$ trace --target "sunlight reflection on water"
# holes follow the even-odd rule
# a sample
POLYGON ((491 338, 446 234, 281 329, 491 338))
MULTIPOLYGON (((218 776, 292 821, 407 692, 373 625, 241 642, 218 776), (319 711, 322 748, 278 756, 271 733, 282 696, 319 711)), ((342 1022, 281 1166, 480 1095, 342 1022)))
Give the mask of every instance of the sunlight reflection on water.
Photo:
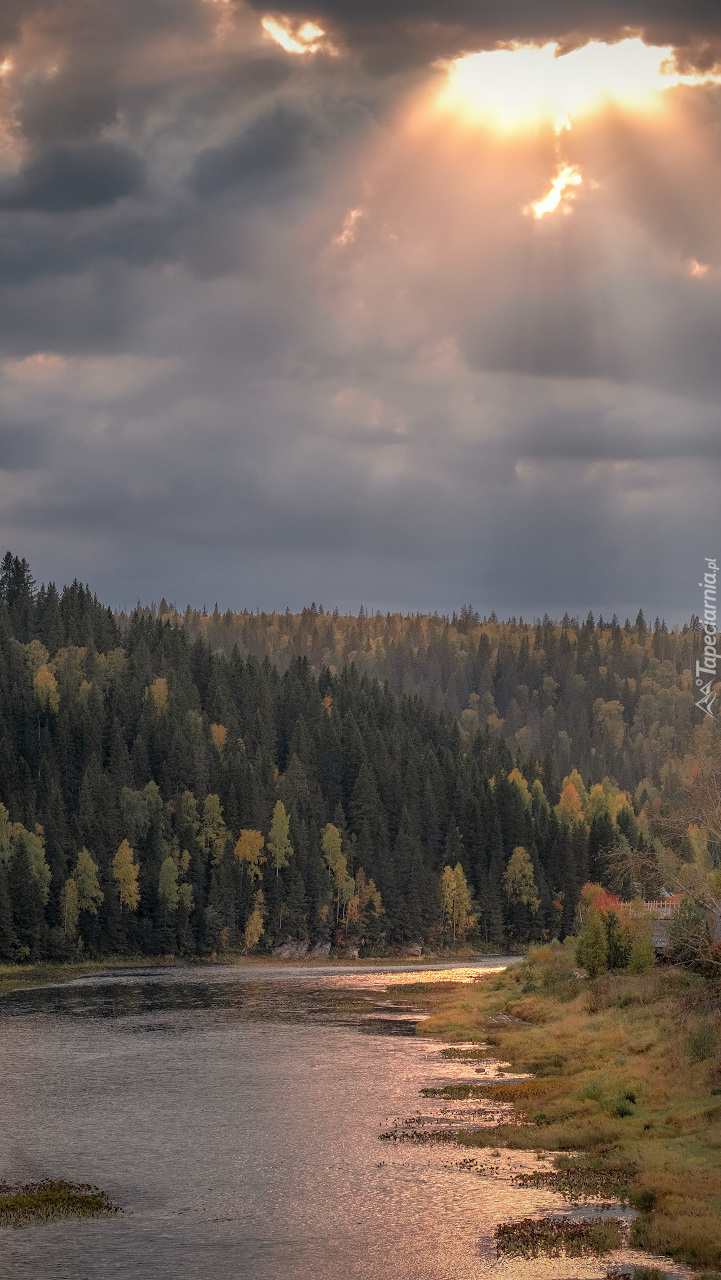
POLYGON ((508 965, 503 964, 491 966, 484 965, 481 969, 478 965, 436 969, 404 970, 400 972, 384 971, 373 971, 362 973, 340 973, 333 980, 333 985, 353 987, 359 989, 414 984, 449 983, 469 983, 479 981, 484 977, 502 972, 508 965))

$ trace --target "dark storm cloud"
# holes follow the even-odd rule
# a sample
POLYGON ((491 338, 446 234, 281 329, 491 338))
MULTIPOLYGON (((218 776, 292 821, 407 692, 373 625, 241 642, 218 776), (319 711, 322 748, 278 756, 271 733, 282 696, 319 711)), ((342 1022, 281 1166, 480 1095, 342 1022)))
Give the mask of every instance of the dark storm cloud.
MULTIPOLYGON (((639 29, 656 43, 670 43, 686 48, 696 64, 709 58, 708 41, 721 41, 721 7, 713 0, 693 0, 681 6, 677 0, 595 0, 549 0, 548 4, 532 0, 447 0, 441 5, 435 0, 371 0, 367 3, 356 0, 319 0, 312 11, 355 50, 380 69, 419 63, 464 52, 493 47, 498 41, 558 41, 571 44, 592 38, 615 39, 626 29, 639 29)), ((307 0, 290 0, 282 5, 282 12, 302 16, 308 13, 307 0)), ((248 0, 259 13, 267 10, 260 0, 248 0)))
POLYGON ((24 135, 38 143, 48 143, 95 133, 116 123, 118 115, 118 96, 113 86, 108 84, 95 70, 88 69, 84 72, 76 66, 64 74, 55 78, 48 84, 38 86, 29 95, 19 115, 24 135))
POLYGON ((141 159, 127 147, 110 141, 73 147, 67 146, 53 147, 30 159, 15 177, 0 182, 0 210, 24 210, 54 214, 111 204, 125 197, 140 194, 145 186, 145 166, 141 159))
POLYGON ((42 0, 5 0, 0 9, 0 42, 12 42, 17 38, 22 22, 36 13, 46 7, 42 0))
MULTIPOLYGON (((65 226, 61 237, 53 219, 45 218, 30 231, 20 216, 0 218, 0 289, 48 276, 64 275, 69 277, 97 266, 102 261, 119 260, 131 266, 141 267, 182 258, 182 239, 188 229, 188 218, 184 211, 159 207, 149 208, 133 205, 118 216, 110 216, 104 225, 98 219, 90 227, 65 226)), ((116 208, 111 204, 106 212, 116 214, 116 208)))
POLYGON ((189 188, 200 198, 209 199, 241 186, 257 189, 289 180, 293 171, 298 169, 308 148, 308 140, 312 122, 303 114, 284 105, 280 105, 251 124, 247 130, 221 147, 205 150, 195 158, 188 180, 189 188))

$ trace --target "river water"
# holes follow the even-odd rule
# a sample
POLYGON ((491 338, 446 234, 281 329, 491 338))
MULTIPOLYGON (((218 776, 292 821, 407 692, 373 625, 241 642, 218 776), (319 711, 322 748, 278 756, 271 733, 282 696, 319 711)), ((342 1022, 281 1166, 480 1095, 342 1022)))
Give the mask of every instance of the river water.
POLYGON ((487 980, 498 960, 464 968, 407 966, 369 969, 242 967, 124 971, 12 994, 0 1000, 0 1180, 64 1179, 97 1183, 124 1212, 118 1218, 0 1231, 0 1273, 5 1280, 166 1280, 486 1280, 546 1280, 603 1275, 599 1263, 562 1259, 498 1263, 492 1237, 498 1220, 559 1208, 560 1200, 549 1192, 513 1187, 511 1172, 533 1166, 536 1158, 515 1152, 488 1157, 488 1172, 459 1168, 458 1149, 379 1141, 379 1134, 406 1117, 422 1118, 445 1105, 419 1098, 420 1087, 474 1077, 472 1065, 444 1060, 439 1043, 416 1034, 416 1015, 393 1005, 393 987, 400 982, 434 979, 487 980))

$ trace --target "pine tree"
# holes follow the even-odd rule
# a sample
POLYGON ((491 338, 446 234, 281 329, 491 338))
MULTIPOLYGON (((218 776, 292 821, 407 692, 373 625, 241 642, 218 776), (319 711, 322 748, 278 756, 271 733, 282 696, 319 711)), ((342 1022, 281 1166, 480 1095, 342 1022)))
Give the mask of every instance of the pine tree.
POLYGON ((25 644, 31 640, 33 606, 35 591, 35 583, 27 561, 7 552, 0 564, 0 596, 4 600, 9 621, 16 639, 25 644))
POLYGON ((163 862, 160 869, 158 888, 158 896, 165 913, 165 921, 167 924, 167 914, 176 910, 179 903, 178 880, 178 865, 172 857, 167 857, 163 862))
POLYGON ((79 917, 79 898, 77 882, 74 878, 69 877, 63 887, 60 900, 61 914, 61 925, 64 937, 71 940, 75 939, 78 933, 79 917))
POLYGON ((41 956, 44 931, 44 906, 41 886, 33 872, 26 843, 20 842, 9 864, 8 883, 13 915, 13 927, 18 943, 20 958, 35 960, 41 956))
POLYGON ((94 916, 98 914, 98 908, 104 899, 104 895, 100 887, 98 879, 98 865, 84 846, 78 853, 75 868, 73 874, 73 879, 77 887, 79 910, 94 916))
POLYGON ((16 938, 13 926, 13 916, 5 864, 0 860, 0 960, 8 962, 15 958, 16 938))

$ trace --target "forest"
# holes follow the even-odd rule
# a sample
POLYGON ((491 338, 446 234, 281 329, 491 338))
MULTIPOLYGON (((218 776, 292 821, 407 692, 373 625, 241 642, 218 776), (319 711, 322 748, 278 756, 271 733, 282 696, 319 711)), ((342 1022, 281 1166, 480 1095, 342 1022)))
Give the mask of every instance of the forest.
MULTIPOLYGON (((702 645, 699 618, 693 616, 685 627, 669 629, 658 617, 651 626, 639 610, 635 622, 585 618, 498 621, 493 613, 484 618, 469 604, 450 617, 435 615, 368 614, 362 607, 356 617, 327 612, 314 604, 298 614, 278 613, 176 611, 163 599, 158 606, 137 609, 145 615, 183 627, 190 638, 203 637, 216 652, 268 659, 282 674, 296 658, 305 658, 316 675, 326 667, 337 673, 352 662, 358 672, 387 683, 393 694, 416 694, 437 711, 448 711, 469 733, 488 726, 502 733, 511 751, 550 757, 561 778, 575 767, 594 783, 613 775, 624 789, 633 791, 641 778, 655 776, 671 754, 679 756, 688 748, 697 718, 691 672, 702 645)), ((119 622, 125 627, 130 619, 119 614, 119 622)))
POLYGON ((440 950, 465 943, 490 949, 572 933, 581 889, 589 881, 648 896, 660 888, 659 838, 652 818, 681 802, 686 755, 695 740, 690 670, 697 630, 613 622, 483 622, 469 606, 452 618, 340 617, 312 608, 301 615, 180 614, 165 606, 115 614, 82 585, 36 587, 28 562, 8 552, 0 565, 0 960, 35 960, 124 954, 208 956, 229 951, 266 954, 285 944, 322 954, 401 954, 410 947, 440 950))

